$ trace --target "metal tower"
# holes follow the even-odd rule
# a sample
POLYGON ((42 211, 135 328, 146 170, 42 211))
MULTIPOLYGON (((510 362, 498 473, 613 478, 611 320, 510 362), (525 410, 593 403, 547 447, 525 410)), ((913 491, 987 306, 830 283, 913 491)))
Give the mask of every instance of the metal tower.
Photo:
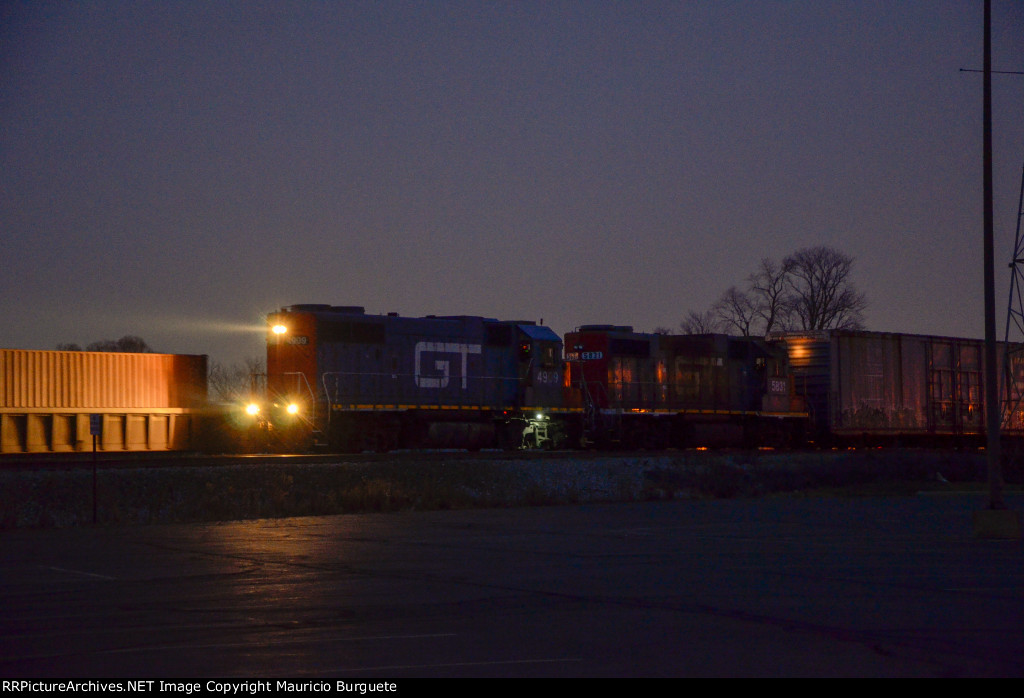
POLYGON ((1010 265, 1011 275, 1004 343, 1003 377, 1005 389, 1002 413, 1002 425, 1004 429, 1024 429, 1024 357, 1024 309, 1024 240, 1022 236, 1021 224, 1024 206, 1024 168, 1022 166, 1021 189, 1019 198, 1013 257, 1010 265))

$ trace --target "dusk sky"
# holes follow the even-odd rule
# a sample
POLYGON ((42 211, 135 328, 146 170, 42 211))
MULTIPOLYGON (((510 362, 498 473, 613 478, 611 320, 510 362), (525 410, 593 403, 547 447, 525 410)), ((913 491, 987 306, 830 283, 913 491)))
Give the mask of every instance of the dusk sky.
MULTIPOLYGON (((732 284, 742 284, 763 257, 780 258, 802 247, 827 244, 856 257, 853 280, 867 295, 866 329, 982 337, 982 75, 983 47, 982 0, 856 2, 593 2, 2 2, 0 10, 0 347, 40 349, 139 334, 157 351, 206 354, 229 363, 263 353, 262 315, 292 303, 362 305, 371 313, 474 315, 543 321, 561 334, 587 322, 676 327, 688 310, 705 310, 732 284)), ((997 312, 1002 329, 1024 155, 1024 75, 994 75, 993 79, 997 312)), ((993 69, 1024 71, 1024 1, 993 0, 993 69)))

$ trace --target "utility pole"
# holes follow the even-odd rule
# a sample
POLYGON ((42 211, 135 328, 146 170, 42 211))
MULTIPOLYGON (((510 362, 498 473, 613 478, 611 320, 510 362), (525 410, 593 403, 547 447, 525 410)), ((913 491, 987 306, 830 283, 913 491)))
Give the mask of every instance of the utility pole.
POLYGON ((1001 453, 1000 444, 1001 412, 999 398, 996 339, 995 302, 993 175, 991 69, 991 0, 985 0, 984 7, 983 124, 984 218, 984 250, 985 356, 987 459, 990 496, 989 509, 1005 509, 1002 492, 1001 453))
POLYGON ((1017 512, 1008 510, 1003 499, 1003 484, 1000 442, 1001 414, 998 380, 995 313, 993 171, 992 138, 991 49, 991 0, 984 1, 983 131, 984 222, 983 243, 984 250, 985 384, 985 397, 989 501, 987 509, 975 512, 974 521, 975 534, 980 537, 1021 538, 1021 527, 1017 512))

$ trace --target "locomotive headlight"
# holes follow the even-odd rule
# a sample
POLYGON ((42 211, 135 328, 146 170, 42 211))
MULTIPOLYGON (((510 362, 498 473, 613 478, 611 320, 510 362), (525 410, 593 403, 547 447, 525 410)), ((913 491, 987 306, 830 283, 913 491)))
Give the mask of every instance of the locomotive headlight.
POLYGON ((245 408, 246 413, 252 416, 256 416, 260 412, 260 408, 258 404, 254 403, 249 403, 245 408))
POLYGON ((289 403, 286 408, 287 413, 291 415, 295 415, 299 413, 299 408, 298 404, 294 403, 289 403))
POLYGON ((287 327, 281 324, 274 324, 271 329, 273 333, 277 335, 281 335, 287 332, 287 327))

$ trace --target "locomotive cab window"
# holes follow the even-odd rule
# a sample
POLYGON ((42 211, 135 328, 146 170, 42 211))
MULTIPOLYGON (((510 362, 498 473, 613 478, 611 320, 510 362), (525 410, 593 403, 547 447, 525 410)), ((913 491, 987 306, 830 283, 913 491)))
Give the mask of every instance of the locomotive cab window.
POLYGON ((548 343, 541 346, 541 362, 543 366, 547 367, 556 366, 555 349, 555 345, 548 343))

